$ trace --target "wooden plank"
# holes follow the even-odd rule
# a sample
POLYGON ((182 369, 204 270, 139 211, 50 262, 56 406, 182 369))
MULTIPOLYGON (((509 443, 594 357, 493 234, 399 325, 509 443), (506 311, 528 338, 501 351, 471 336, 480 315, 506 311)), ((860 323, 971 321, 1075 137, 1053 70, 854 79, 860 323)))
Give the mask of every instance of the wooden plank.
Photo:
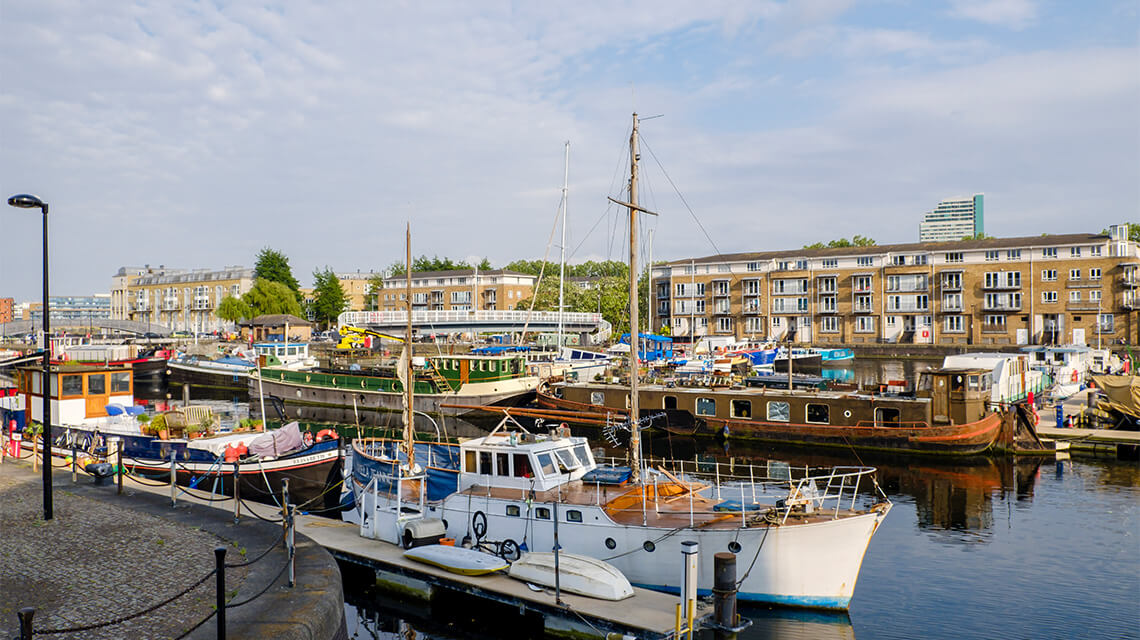
POLYGON ((1081 440, 1093 442, 1116 444, 1140 445, 1140 431, 1128 431, 1108 429, 1090 429, 1045 427, 1039 426, 1035 429, 1040 437, 1047 440, 1081 440))

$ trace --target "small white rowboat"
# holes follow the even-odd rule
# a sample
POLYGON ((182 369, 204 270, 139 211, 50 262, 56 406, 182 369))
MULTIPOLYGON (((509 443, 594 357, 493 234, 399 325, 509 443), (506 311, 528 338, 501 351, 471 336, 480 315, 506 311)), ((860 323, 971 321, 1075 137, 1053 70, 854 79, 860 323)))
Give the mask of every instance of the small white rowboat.
POLYGON ((417 547, 405 551, 404 556, 416 561, 437 566, 453 573, 465 575, 482 575, 502 570, 508 568, 508 563, 497 556, 467 548, 436 544, 417 547))
MULTIPOLYGON (((620 600, 630 597, 634 594, 633 589, 627 578, 615 567, 601 560, 573 553, 559 552, 559 583, 560 589, 567 592, 605 600, 620 600)), ((530 583, 551 587, 555 586, 555 564, 553 552, 532 552, 523 555, 520 559, 511 564, 508 576, 530 583)))

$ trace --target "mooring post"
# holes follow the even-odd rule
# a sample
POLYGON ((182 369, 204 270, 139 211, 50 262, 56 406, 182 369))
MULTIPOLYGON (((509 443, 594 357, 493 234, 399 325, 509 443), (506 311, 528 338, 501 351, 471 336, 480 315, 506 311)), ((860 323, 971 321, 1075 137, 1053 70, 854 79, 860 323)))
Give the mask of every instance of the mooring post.
POLYGON ((72 474, 72 480, 73 484, 77 483, 77 475, 78 453, 78 449, 77 445, 73 443, 72 446, 72 462, 71 466, 72 474))
POLYGON ((170 491, 172 506, 176 506, 177 483, 176 466, 176 453, 175 448, 171 445, 170 454, 170 474, 169 478, 170 486, 170 491))
POLYGON ((191 389, 191 385, 188 383, 184 384, 182 389, 183 393, 183 407, 189 406, 190 402, 191 389))
POLYGON ((736 633, 727 633, 723 630, 731 629, 737 626, 736 602, 737 598, 736 577, 736 555, 729 552, 719 552, 714 555, 714 583, 713 587, 714 603, 714 619, 719 630, 716 635, 717 639, 726 638, 736 638, 736 633))
POLYGON ((115 469, 117 480, 117 494, 121 496, 123 487, 123 465, 122 461, 123 457, 123 448, 122 439, 118 437, 113 437, 110 441, 114 443, 115 453, 115 469))
POLYGON ((226 636, 225 597, 225 558, 227 550, 225 546, 219 546, 215 548, 216 576, 216 637, 220 640, 224 640, 226 636))
POLYGON ((239 466, 239 462, 235 461, 233 464, 233 478, 232 482, 234 501, 234 522, 235 524, 239 523, 241 510, 240 503, 240 487, 239 466))
POLYGON ((20 625, 20 640, 33 640, 33 617, 36 609, 30 607, 26 607, 18 610, 18 617, 20 625))
POLYGON ((683 562, 683 572, 681 588, 681 608, 690 637, 692 636, 696 601, 697 597, 697 582, 699 574, 699 544, 695 541, 682 541, 681 547, 683 562))
POLYGON ((295 585, 295 507, 289 505, 288 510, 289 514, 288 519, 288 532, 287 536, 288 542, 289 566, 289 575, 288 586, 292 589, 295 585))

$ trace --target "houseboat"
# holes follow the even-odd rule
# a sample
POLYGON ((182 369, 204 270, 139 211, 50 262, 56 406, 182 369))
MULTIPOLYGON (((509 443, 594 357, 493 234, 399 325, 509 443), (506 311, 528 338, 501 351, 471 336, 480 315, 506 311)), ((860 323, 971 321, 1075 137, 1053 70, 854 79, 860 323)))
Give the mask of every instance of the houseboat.
POLYGON ((249 373, 259 366, 298 370, 312 369, 318 365, 317 359, 309 355, 309 344, 298 342, 268 342, 253 344, 253 350, 213 359, 184 355, 171 359, 167 364, 169 383, 176 386, 187 384, 198 387, 239 390, 245 390, 248 386, 249 373))

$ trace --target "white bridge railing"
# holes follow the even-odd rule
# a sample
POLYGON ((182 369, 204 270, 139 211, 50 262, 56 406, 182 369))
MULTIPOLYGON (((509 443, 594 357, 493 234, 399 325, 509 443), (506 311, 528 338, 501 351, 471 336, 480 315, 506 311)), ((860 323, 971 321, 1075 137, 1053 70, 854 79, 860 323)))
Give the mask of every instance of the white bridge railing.
MULTIPOLYGON (((525 311, 455 310, 436 311, 434 310, 412 311, 412 324, 417 326, 494 324, 499 325, 516 325, 521 328, 529 320, 530 324, 550 325, 558 323, 560 314, 556 312, 544 311, 529 312, 525 311)), ((407 323, 407 311, 369 311, 367 312, 344 312, 338 316, 338 326, 360 326, 364 325, 401 326, 407 323)), ((597 313, 568 312, 561 315, 563 323, 569 325, 601 325, 604 321, 602 315, 597 313)))

